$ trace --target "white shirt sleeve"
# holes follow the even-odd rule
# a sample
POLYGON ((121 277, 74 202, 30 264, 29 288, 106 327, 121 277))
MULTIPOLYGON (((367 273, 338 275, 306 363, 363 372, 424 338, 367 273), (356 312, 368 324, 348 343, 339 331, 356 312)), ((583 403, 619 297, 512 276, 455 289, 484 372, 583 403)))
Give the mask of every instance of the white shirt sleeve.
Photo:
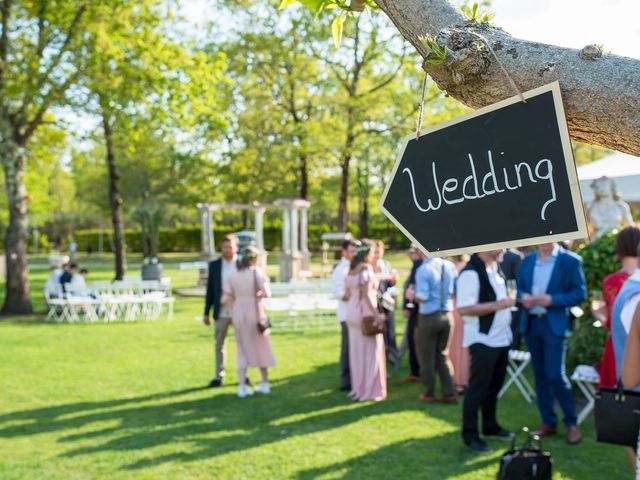
POLYGON ((340 262, 334 269, 331 276, 332 288, 333 295, 335 299, 342 300, 345 295, 345 281, 347 272, 344 267, 343 262, 340 262))
POLYGON ((477 272, 470 270, 464 270, 459 276, 457 280, 457 291, 456 302, 457 308, 463 308, 478 304, 479 300, 480 284, 479 278, 477 272))

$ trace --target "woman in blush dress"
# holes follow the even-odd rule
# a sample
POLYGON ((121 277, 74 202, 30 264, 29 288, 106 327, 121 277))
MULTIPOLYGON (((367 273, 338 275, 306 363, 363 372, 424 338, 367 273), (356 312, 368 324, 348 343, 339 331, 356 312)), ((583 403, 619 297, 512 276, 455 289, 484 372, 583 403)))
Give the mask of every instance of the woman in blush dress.
POLYGON ((237 266, 237 271, 230 274, 224 281, 223 303, 233 302, 231 311, 236 343, 239 386, 238 395, 241 399, 254 393, 246 384, 247 372, 248 367, 260 368, 263 382, 256 388, 256 392, 264 394, 271 393, 268 378, 268 368, 275 366, 276 362, 273 354, 269 335, 259 331, 258 324, 265 316, 261 302, 261 298, 270 296, 268 281, 264 273, 257 267, 258 257, 258 251, 253 247, 248 247, 243 252, 237 266))
POLYGON ((349 396, 352 400, 363 401, 379 401, 386 398, 387 391, 386 376, 387 378, 384 338, 381 333, 374 336, 366 336, 362 333, 361 326, 363 316, 380 316, 377 307, 378 281, 371 265, 372 257, 372 244, 365 243, 357 249, 351 262, 349 273, 345 280, 345 287, 347 298, 347 323, 349 330, 349 354, 352 389, 349 396))
POLYGON ((599 320, 609 331, 600 365, 600 388, 605 387, 612 388, 616 386, 618 377, 611 334, 611 320, 613 305, 618 294, 624 283, 634 272, 638 265, 637 248, 640 243, 640 229, 634 226, 629 226, 620 231, 616 240, 616 252, 620 259, 622 266, 621 270, 605 277, 603 281, 602 297, 604 301, 604 306, 592 312, 595 318, 599 320))
MULTIPOLYGON (((468 384, 470 376, 470 356, 468 348, 463 347, 464 323, 462 318, 455 306, 455 300, 453 314, 454 322, 449 351, 449 356, 453 366, 454 380, 458 394, 463 394, 468 384)), ((464 269, 469 260, 469 255, 461 255, 454 258, 456 269, 459 273, 464 269)))

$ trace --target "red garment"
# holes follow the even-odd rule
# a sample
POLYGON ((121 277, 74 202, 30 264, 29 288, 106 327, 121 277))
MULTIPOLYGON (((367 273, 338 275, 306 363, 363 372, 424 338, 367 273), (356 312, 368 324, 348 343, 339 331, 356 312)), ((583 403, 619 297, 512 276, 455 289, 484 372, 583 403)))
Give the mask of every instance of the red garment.
POLYGON ((615 387, 617 383, 616 364, 611 334, 611 327, 612 311, 615 300, 624 283, 630 276, 626 271, 619 271, 605 277, 603 281, 603 297, 607 310, 607 318, 605 326, 609 333, 605 345, 600 367, 600 388, 605 387, 615 387))

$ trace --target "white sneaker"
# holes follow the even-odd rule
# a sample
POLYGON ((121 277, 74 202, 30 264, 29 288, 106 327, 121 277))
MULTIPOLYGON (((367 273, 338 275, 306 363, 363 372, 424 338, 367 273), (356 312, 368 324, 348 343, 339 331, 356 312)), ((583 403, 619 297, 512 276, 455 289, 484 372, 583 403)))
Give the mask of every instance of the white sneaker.
POLYGON ((259 386, 255 389, 256 392, 264 394, 269 394, 270 392, 270 387, 269 382, 261 382, 259 386))
POLYGON ((245 385, 240 385, 238 389, 238 397, 241 398, 245 398, 245 397, 253 395, 254 392, 249 388, 245 385))

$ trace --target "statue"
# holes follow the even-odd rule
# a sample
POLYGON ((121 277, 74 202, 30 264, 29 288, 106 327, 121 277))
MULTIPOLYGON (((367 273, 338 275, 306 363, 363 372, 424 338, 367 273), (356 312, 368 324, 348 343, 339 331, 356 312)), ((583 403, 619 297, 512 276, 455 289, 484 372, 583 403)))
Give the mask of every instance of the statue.
POLYGON ((589 204, 587 208, 589 219, 594 230, 594 234, 596 238, 613 229, 628 225, 632 225, 633 221, 630 209, 628 204, 622 200, 620 195, 613 180, 604 176, 593 181, 590 187, 594 190, 595 199, 589 204))

